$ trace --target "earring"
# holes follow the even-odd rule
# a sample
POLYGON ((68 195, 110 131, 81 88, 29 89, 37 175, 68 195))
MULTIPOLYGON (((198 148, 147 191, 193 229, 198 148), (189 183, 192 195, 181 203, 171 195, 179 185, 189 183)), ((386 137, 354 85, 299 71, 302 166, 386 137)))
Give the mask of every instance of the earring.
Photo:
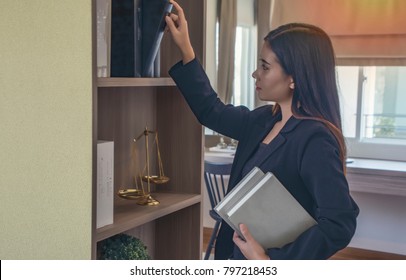
POLYGON ((292 82, 289 87, 293 90, 295 86, 293 82, 292 82))

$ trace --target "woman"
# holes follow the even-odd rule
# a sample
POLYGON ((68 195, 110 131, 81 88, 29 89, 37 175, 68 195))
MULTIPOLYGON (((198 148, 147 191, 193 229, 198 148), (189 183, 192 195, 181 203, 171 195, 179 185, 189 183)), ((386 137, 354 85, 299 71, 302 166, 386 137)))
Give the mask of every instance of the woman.
POLYGON ((256 90, 260 100, 273 101, 276 105, 263 106, 252 111, 242 106, 236 107, 224 104, 217 98, 204 71, 196 58, 189 39, 187 22, 182 9, 176 2, 172 1, 179 15, 170 14, 166 18, 167 26, 182 54, 182 61, 173 66, 170 73, 199 121, 204 125, 216 131, 239 141, 229 182, 229 191, 256 165, 264 172, 272 172, 318 223, 304 232, 294 241, 280 248, 263 248, 253 239, 246 225, 239 226, 245 239, 239 238, 227 224, 223 223, 217 238, 215 252, 215 259, 327 259, 339 250, 348 245, 355 231, 357 217, 359 210, 349 193, 348 185, 345 175, 345 145, 342 133, 337 89, 335 75, 335 62, 332 44, 326 33, 319 28, 311 25, 295 23, 284 25, 272 31, 265 37, 258 68, 252 75, 256 82, 256 90))

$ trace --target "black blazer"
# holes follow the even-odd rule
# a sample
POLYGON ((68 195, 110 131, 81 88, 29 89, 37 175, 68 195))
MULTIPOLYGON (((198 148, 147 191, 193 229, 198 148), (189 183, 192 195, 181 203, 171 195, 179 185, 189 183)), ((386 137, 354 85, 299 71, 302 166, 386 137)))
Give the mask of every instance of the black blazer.
MULTIPOLYGON (((355 231, 356 225, 356 218, 359 212, 358 207, 349 194, 348 185, 339 156, 338 144, 334 136, 325 125, 320 122, 311 120, 301 120, 291 117, 280 132, 269 145, 267 151, 257 166, 264 172, 272 172, 299 202, 317 221, 318 225, 312 227, 299 236, 295 241, 280 248, 268 248, 267 252, 271 259, 327 259, 336 252, 348 245, 355 231)), ((242 106, 225 105, 218 98, 199 62, 196 59, 183 66, 181 62, 173 66, 169 72, 187 101, 200 123, 222 134, 239 141, 229 181, 228 192, 242 179, 242 171, 245 164, 277 121, 281 119, 281 114, 272 115, 272 105, 263 106, 252 111, 242 106)), ((216 241, 215 259, 226 259, 232 257, 234 252, 234 258, 244 258, 232 241, 233 230, 223 222, 216 241)))

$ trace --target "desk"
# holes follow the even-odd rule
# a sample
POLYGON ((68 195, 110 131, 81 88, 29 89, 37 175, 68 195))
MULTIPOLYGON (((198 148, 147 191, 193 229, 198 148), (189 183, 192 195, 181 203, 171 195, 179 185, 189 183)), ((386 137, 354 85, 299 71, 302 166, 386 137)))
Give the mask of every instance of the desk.
POLYGON ((355 158, 352 163, 347 164, 347 178, 352 196, 360 208, 360 212, 357 222, 358 224, 356 232, 349 246, 353 247, 373 250, 406 255, 406 162, 389 161, 355 158))
MULTIPOLYGON (((358 192, 379 194, 388 195, 402 196, 406 197, 406 162, 389 161, 368 159, 352 158, 347 165, 347 177, 350 189, 353 192, 358 192)), ((232 163, 234 159, 235 150, 227 149, 220 149, 216 147, 207 149, 205 153, 204 159, 213 162, 232 163)))
POLYGON ((211 152, 209 150, 209 152, 205 152, 204 157, 204 159, 211 162, 226 163, 232 163, 234 159, 234 154, 232 153, 211 152))
POLYGON ((347 178, 349 182, 351 191, 400 196, 406 197, 406 162, 389 161, 366 159, 361 159, 355 158, 351 163, 347 164, 347 178))
POLYGON ((227 163, 232 163, 234 159, 234 157, 236 150, 228 147, 227 148, 209 147, 211 148, 206 148, 205 153, 205 157, 204 155, 205 160, 212 162, 227 163))

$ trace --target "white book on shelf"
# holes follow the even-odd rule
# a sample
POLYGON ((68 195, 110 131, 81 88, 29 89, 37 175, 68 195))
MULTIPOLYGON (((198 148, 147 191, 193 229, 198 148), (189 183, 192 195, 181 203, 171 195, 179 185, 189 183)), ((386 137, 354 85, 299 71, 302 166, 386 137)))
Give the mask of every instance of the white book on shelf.
POLYGON ((227 219, 224 220, 242 237, 239 227, 240 223, 246 224, 254 238, 265 248, 279 248, 295 240, 301 234, 309 228, 317 224, 313 218, 288 191, 272 173, 268 172, 237 201, 226 211, 227 219))
POLYGON ((98 228, 114 223, 114 142, 110 141, 98 141, 97 146, 97 195, 96 228, 98 228))

